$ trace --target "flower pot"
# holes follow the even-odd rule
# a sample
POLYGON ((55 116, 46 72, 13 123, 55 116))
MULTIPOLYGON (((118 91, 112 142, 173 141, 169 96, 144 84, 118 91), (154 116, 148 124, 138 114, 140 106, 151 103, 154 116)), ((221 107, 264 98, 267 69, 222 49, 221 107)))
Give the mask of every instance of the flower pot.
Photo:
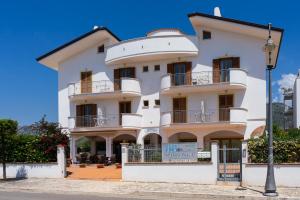
POLYGON ((104 164, 97 164, 97 168, 104 168, 104 164))

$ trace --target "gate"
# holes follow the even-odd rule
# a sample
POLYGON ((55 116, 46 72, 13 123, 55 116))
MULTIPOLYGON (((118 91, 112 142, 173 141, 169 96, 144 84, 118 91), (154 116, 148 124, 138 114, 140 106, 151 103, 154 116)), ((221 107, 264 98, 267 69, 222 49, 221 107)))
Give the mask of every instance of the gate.
POLYGON ((221 181, 241 181, 242 173, 242 159, 241 148, 229 148, 228 149, 226 145, 223 145, 222 148, 219 148, 218 153, 218 180, 221 181))

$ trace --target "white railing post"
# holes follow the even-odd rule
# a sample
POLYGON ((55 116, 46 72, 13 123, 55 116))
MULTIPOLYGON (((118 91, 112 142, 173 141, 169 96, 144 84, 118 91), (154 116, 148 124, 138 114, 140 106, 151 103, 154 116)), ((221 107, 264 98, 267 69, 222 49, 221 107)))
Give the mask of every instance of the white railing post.
POLYGON ((121 143, 122 160, 122 168, 124 168, 124 164, 128 162, 128 149, 129 143, 121 143))
POLYGON ((217 182, 218 174, 218 141, 212 141, 211 144, 211 162, 212 162, 215 173, 213 174, 215 174, 215 178, 217 179, 215 179, 217 182))
POLYGON ((66 162, 65 149, 63 145, 58 145, 57 148, 57 163, 59 167, 62 179, 63 178, 67 176, 66 166, 66 162))

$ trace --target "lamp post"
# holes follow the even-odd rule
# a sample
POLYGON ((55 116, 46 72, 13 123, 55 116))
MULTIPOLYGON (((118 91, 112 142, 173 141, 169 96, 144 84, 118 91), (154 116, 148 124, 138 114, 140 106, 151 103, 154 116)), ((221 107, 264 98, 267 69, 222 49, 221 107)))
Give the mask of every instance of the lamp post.
POLYGON ((270 22, 268 26, 269 28, 269 35, 268 37, 266 45, 265 43, 264 49, 266 56, 266 63, 268 74, 268 158, 267 175, 265 185, 265 190, 264 195, 267 196, 277 196, 278 194, 276 191, 276 186, 274 174, 273 152, 273 138, 272 117, 272 71, 275 67, 275 66, 272 59, 273 57, 274 51, 276 47, 271 37, 271 24, 270 22))

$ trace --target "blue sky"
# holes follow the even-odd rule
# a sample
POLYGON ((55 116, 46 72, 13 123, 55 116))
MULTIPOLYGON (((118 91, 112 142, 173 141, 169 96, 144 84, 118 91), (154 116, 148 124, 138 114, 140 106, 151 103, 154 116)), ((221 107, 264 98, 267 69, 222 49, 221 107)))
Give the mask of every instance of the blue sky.
MULTIPOLYGON (((281 79, 282 74, 296 73, 300 65, 298 60, 299 56, 299 29, 300 25, 299 14, 300 3, 296 1, 283 3, 268 0, 234 1, 225 0, 221 1, 213 0, 155 0, 149 1, 135 0, 106 0, 74 1, 50 0, 46 1, 36 0, 16 1, 1 1, 0 12, 0 71, 1 79, 0 118, 11 118, 19 121, 21 125, 30 124, 38 120, 45 114, 50 121, 57 121, 57 73, 37 63, 35 58, 64 43, 82 34, 91 30, 94 25, 106 26, 122 39, 144 36, 148 31, 158 28, 178 28, 189 34, 194 33, 186 14, 193 12, 201 12, 212 14, 214 6, 220 6, 223 17, 234 18, 257 23, 266 24, 271 21, 273 25, 285 29, 284 36, 277 68, 274 72, 274 90, 275 100, 279 100, 280 96, 278 92, 279 83, 275 82, 281 79)), ((285 75, 289 77, 281 80, 280 84, 289 84, 292 75, 285 75)))

